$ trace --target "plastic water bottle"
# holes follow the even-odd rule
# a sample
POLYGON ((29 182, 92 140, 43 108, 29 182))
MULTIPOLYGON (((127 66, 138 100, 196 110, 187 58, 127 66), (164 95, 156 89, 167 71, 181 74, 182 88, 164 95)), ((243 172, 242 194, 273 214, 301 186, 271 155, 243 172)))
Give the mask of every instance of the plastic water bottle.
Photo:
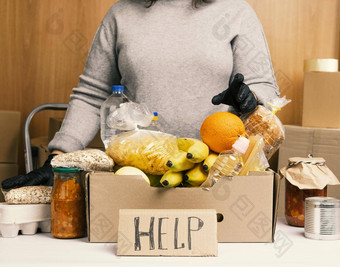
POLYGON ((231 150, 224 151, 220 153, 215 162, 211 168, 209 172, 207 180, 202 185, 202 187, 209 187, 213 185, 218 179, 224 176, 230 177, 237 176, 242 169, 243 165, 242 155, 246 152, 249 145, 249 141, 247 138, 240 136, 238 140, 233 144, 231 150))
POLYGON ((158 119, 159 119, 158 114, 158 112, 153 112, 153 116, 154 115, 151 123, 147 128, 147 130, 156 131, 161 131, 161 127, 160 127, 158 119))
POLYGON ((124 113, 120 112, 120 108, 123 103, 129 102, 129 99, 123 94, 124 90, 124 86, 120 85, 113 85, 112 88, 112 94, 106 99, 102 105, 100 110, 101 126, 101 138, 103 142, 106 150, 110 142, 111 137, 120 133, 124 131, 129 130, 124 119, 124 113))

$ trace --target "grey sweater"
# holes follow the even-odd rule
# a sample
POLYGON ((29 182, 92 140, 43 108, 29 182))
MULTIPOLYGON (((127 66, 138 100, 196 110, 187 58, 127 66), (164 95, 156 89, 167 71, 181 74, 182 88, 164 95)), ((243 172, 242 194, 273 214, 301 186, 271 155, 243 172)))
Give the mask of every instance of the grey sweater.
POLYGON ((96 33, 79 83, 70 97, 70 104, 61 128, 49 145, 50 150, 56 149, 67 152, 85 148, 100 128, 100 106, 111 93, 111 85, 121 84, 125 86, 127 96, 134 101, 147 104, 151 110, 159 112, 159 122, 164 131, 180 137, 199 137, 200 126, 205 118, 212 113, 230 110, 226 105, 214 106, 211 102, 212 97, 226 89, 236 73, 243 73, 245 82, 256 94, 263 105, 268 99, 278 97, 279 93, 273 71, 268 48, 261 24, 252 8, 244 0, 216 0, 212 3, 201 5, 197 9, 191 7, 191 0, 160 0, 150 8, 145 8, 145 0, 121 0, 112 6, 105 16, 96 33))

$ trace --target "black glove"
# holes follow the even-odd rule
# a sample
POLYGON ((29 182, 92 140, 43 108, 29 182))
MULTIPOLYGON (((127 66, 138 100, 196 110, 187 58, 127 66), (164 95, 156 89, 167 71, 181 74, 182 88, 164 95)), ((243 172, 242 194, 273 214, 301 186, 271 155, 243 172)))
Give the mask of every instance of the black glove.
POLYGON ((257 100, 255 96, 246 84, 243 83, 244 79, 243 75, 238 73, 235 76, 233 81, 228 89, 217 95, 212 98, 212 102, 214 105, 218 105, 222 103, 228 105, 233 106, 237 112, 244 114, 252 111, 256 108, 257 104, 257 100))
POLYGON ((54 177, 51 164, 50 164, 52 159, 56 154, 50 154, 42 167, 32 171, 27 174, 15 176, 2 181, 2 188, 6 190, 19 187, 28 186, 40 185, 51 186, 53 185, 54 177))

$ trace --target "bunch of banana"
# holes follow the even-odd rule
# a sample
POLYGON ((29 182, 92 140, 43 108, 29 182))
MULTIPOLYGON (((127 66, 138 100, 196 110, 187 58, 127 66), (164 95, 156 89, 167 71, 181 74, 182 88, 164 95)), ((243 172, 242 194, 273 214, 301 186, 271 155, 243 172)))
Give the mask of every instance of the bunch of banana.
POLYGON ((169 168, 169 171, 164 174, 159 182, 165 187, 175 187, 180 185, 187 186, 198 186, 202 183, 207 179, 207 175, 211 167, 214 163, 218 155, 215 153, 209 153, 209 147, 204 143, 200 140, 191 138, 178 138, 177 141, 179 152, 178 152, 170 157, 165 165, 169 168))
POLYGON ((199 163, 203 161, 208 157, 209 153, 209 148, 205 143, 200 140, 191 138, 178 138, 177 140, 177 144, 179 149, 186 152, 186 157, 190 162, 195 163, 199 163))

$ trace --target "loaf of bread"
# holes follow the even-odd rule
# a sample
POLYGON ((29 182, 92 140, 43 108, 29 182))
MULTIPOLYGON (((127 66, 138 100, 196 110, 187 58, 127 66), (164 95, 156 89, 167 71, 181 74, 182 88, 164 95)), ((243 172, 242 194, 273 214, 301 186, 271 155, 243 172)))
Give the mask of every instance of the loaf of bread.
POLYGON ((247 137, 256 135, 260 135, 263 139, 264 143, 264 152, 268 161, 278 149, 284 140, 285 137, 284 128, 279 118, 275 115, 269 110, 263 106, 259 105, 251 115, 244 120, 245 129, 247 137))

